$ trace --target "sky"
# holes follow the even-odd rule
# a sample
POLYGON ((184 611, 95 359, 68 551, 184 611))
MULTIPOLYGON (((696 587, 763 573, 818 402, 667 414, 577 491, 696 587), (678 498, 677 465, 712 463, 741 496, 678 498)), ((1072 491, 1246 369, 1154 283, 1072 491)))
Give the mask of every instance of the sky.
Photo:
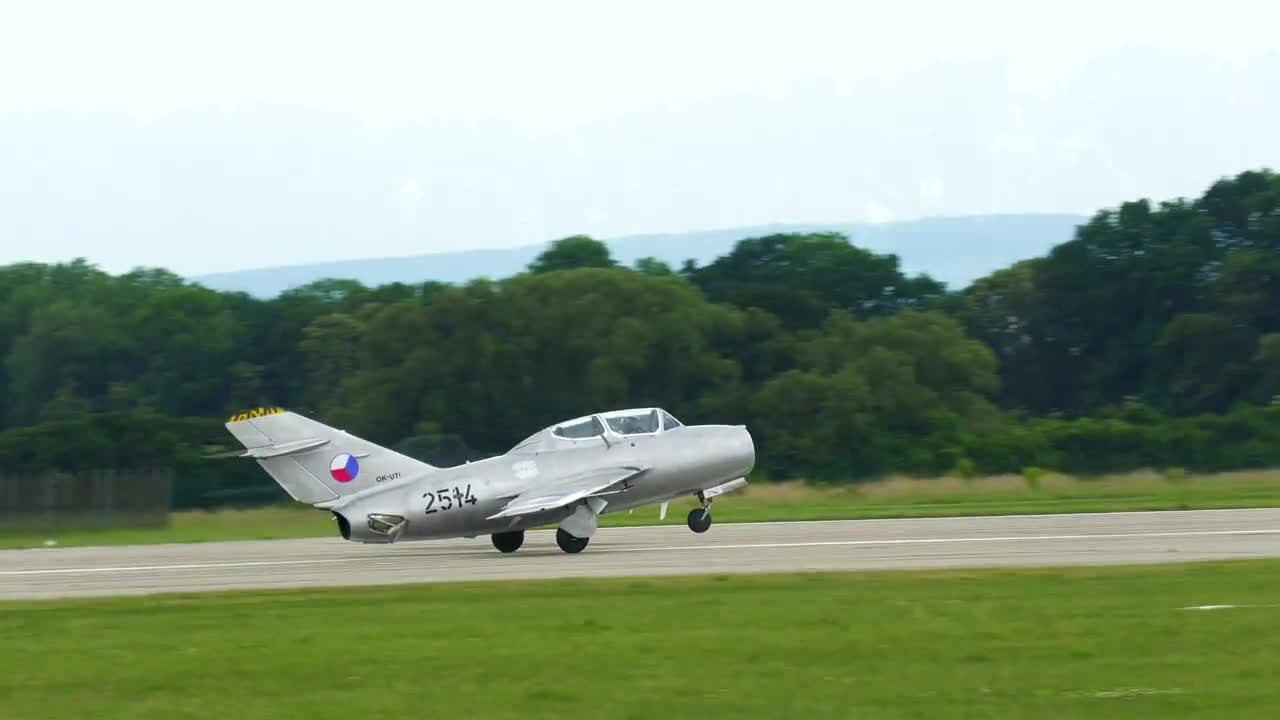
POLYGON ((530 244, 580 232, 602 237, 772 223, 876 222, 936 215, 1043 211, 1089 213, 1131 199, 1194 196, 1218 178, 1256 167, 1280 168, 1280 5, 1260 2, 947 2, 400 2, 0 2, 0 263, 85 258, 114 273, 145 264, 190 274, 294 263, 530 244))

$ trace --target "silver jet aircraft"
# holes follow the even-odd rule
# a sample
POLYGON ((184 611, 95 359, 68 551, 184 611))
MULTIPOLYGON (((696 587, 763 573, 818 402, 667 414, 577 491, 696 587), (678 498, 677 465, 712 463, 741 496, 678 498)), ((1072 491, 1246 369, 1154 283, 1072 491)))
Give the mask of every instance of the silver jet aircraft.
POLYGON ((714 425, 685 426, 661 408, 628 409, 583 416, 542 429, 502 455, 449 468, 437 468, 287 410, 268 408, 233 415, 225 426, 246 449, 232 454, 255 459, 295 500, 332 511, 343 538, 368 544, 491 534, 494 547, 507 554, 522 546, 525 529, 557 524, 556 543, 566 553, 581 552, 597 530, 599 515, 659 503, 664 518, 669 500, 691 494, 701 503, 686 518, 690 529, 699 534, 710 528, 712 498, 743 486, 756 461, 752 439, 744 426, 714 425))

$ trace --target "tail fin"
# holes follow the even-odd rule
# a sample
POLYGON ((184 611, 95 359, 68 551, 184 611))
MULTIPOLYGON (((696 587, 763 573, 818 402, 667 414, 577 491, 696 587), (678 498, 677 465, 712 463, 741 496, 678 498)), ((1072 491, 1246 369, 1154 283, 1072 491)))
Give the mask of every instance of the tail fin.
POLYGON ((261 408, 232 416, 225 426, 247 450, 240 456, 256 459, 261 467, 297 501, 326 507, 337 499, 385 482, 416 476, 436 469, 429 465, 292 412, 277 408, 261 408))

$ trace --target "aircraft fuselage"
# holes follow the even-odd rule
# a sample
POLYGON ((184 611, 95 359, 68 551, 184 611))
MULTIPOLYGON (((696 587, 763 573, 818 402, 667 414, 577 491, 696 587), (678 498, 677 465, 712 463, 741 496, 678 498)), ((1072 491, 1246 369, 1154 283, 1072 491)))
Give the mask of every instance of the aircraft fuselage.
POLYGON ((655 504, 713 487, 746 475, 754 467, 754 447, 750 436, 742 426, 706 425, 683 427, 651 435, 595 436, 550 449, 540 444, 516 448, 506 454, 450 468, 442 468, 414 477, 400 477, 343 498, 330 506, 349 540, 372 543, 468 536, 516 531, 561 522, 576 511, 576 505, 521 516, 490 519, 515 495, 540 482, 553 486, 558 478, 572 477, 600 467, 634 466, 647 469, 618 489, 594 496, 600 515, 655 504), (370 526, 369 516, 404 519, 394 536, 379 532, 370 526))

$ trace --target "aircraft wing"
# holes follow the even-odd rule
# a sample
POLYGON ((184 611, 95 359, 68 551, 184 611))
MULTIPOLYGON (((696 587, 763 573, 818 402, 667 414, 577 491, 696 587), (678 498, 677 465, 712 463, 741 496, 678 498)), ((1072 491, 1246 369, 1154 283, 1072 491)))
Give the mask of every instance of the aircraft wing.
POLYGON ((648 467, 617 466, 592 470, 548 483, 536 485, 515 496, 497 513, 487 519, 495 519, 530 514, 565 506, 585 497, 607 493, 613 486, 622 484, 646 471, 648 467))

